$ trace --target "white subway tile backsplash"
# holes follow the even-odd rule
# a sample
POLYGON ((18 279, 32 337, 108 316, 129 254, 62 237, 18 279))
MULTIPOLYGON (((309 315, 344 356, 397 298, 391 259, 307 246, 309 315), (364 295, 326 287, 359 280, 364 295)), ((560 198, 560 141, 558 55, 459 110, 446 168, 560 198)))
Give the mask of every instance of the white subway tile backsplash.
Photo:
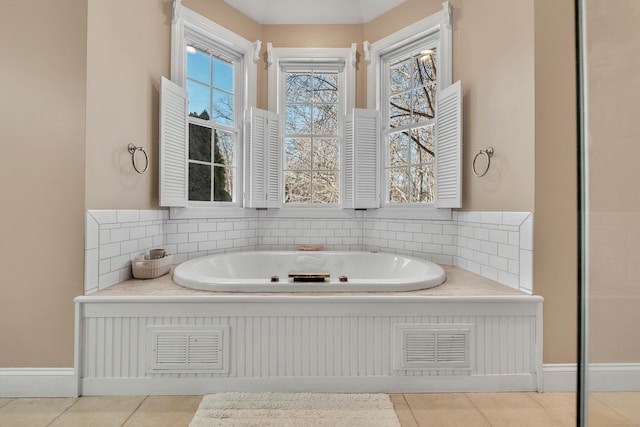
POLYGON ((244 250, 294 250, 299 244, 322 244, 328 250, 375 250, 407 254, 445 264, 454 265, 531 293, 532 283, 533 218, 531 213, 511 212, 453 212, 452 220, 399 220, 379 218, 368 218, 365 211, 351 219, 300 218, 276 218, 260 215, 256 218, 239 219, 235 218, 176 220, 168 219, 168 210, 97 210, 86 213, 85 249, 96 249, 91 256, 97 259, 87 269, 84 289, 109 286, 115 280, 130 276, 130 261, 134 256, 145 253, 152 247, 163 247, 173 254, 175 264, 202 254, 244 250))
POLYGON ((116 222, 120 223, 135 222, 140 222, 140 210, 117 210, 116 217, 116 222))

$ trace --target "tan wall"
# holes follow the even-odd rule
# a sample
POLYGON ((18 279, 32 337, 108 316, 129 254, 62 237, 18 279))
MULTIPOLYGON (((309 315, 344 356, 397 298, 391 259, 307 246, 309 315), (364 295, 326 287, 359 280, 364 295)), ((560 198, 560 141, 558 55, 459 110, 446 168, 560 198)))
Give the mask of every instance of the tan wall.
POLYGON ((84 178, 86 26, 87 0, 3 1, 0 17, 0 50, 2 57, 0 72, 0 191, 3 200, 0 226, 2 267, 0 274, 2 293, 0 300, 0 367, 73 367, 74 297, 81 294, 83 288, 84 178))
POLYGON ((577 317, 577 196, 576 141, 576 99, 573 8, 573 0, 536 0, 535 8, 535 171, 534 262, 534 288, 536 293, 544 297, 544 363, 572 363, 576 361, 577 317))
MULTIPOLYGON (((170 27, 172 12, 171 3, 163 0, 97 0, 89 2, 88 10, 87 97, 87 132, 86 155, 87 166, 85 207, 89 209, 139 209, 156 208, 158 204, 158 128, 159 84, 161 75, 169 76, 170 66, 170 27), (142 176, 134 171, 127 147, 129 143, 144 147, 150 159, 149 170, 142 176)), ((138 153, 137 160, 143 162, 143 157, 138 153)))
POLYGON ((589 307, 588 331, 589 341, 589 361, 596 363, 637 363, 640 359, 640 309, 640 288, 638 278, 640 274, 640 176, 638 164, 640 157, 640 131, 637 125, 637 116, 640 106, 638 91, 640 84, 640 3, 633 0, 623 0, 604 3, 593 0, 587 0, 586 5, 587 26, 588 120, 590 142, 588 170, 589 182, 589 207, 590 221, 588 245, 590 258, 588 303, 589 307))

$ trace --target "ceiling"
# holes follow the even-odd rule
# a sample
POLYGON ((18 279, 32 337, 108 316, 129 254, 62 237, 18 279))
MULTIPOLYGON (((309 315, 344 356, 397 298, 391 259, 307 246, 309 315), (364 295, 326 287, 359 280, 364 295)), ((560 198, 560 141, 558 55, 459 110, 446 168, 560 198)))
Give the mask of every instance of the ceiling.
POLYGON ((406 0, 223 0, 227 3, 260 24, 359 24, 368 22, 372 20, 405 1, 406 0))

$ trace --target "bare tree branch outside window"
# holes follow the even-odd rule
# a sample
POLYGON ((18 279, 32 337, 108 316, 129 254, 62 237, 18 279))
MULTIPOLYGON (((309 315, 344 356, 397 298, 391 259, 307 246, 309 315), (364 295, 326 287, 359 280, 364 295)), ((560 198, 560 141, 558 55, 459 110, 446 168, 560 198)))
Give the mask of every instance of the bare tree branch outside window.
POLYGON ((284 202, 294 204, 330 204, 339 202, 340 174, 340 142, 338 128, 339 124, 338 119, 339 81, 337 72, 312 70, 288 71, 285 77, 285 88, 284 173, 284 202))
POLYGON ((387 136, 388 162, 386 169, 388 196, 389 203, 428 203, 433 202, 435 194, 434 166, 435 160, 434 148, 436 79, 436 50, 423 48, 409 53, 390 63, 388 77, 388 122, 389 128, 387 136))

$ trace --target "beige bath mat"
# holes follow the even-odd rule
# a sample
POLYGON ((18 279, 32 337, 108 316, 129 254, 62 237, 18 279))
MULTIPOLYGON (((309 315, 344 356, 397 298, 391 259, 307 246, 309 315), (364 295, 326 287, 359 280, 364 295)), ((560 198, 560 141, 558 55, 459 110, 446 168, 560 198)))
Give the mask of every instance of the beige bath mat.
POLYGON ((400 425, 388 395, 384 394, 299 393, 249 393, 230 392, 205 395, 189 427, 208 427, 213 426, 236 427, 276 427, 399 427, 400 425))

